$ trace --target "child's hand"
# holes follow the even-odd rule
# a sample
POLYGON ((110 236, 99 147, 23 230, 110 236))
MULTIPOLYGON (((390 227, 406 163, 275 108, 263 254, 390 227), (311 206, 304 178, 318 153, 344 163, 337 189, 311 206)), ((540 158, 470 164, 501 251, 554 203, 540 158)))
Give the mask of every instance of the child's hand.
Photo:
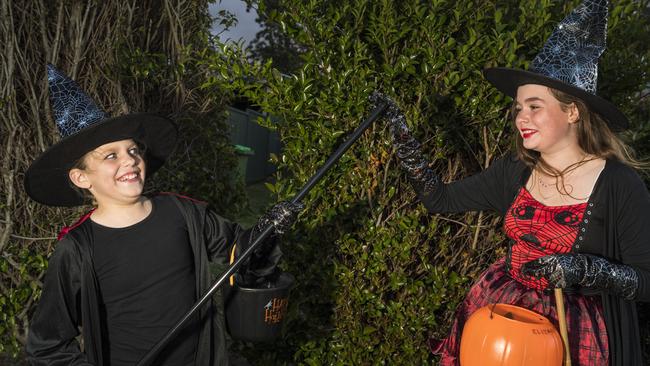
POLYGON ((255 232, 261 232, 266 226, 271 225, 274 227, 274 234, 283 234, 292 226, 296 219, 298 213, 304 209, 304 205, 301 203, 293 203, 286 201, 282 201, 275 205, 261 217, 256 226, 255 232))
POLYGON ((412 135, 406 123, 406 117, 399 107, 396 102, 384 94, 374 91, 369 98, 370 102, 374 105, 385 102, 388 106, 384 116, 388 123, 396 153, 402 168, 407 174, 409 180, 417 193, 423 195, 431 192, 435 190, 439 182, 438 178, 429 167, 429 162, 424 156, 421 150, 421 144, 412 135))
POLYGON ((388 104, 388 106, 384 113, 384 117, 388 122, 391 133, 395 144, 409 136, 410 132, 406 124, 406 119, 404 114, 398 106, 396 102, 386 95, 375 90, 369 97, 369 100, 373 106, 382 103, 388 104))
POLYGON ((635 299, 639 284, 639 276, 635 269, 623 264, 611 263, 607 259, 589 254, 572 253, 564 254, 551 254, 526 263, 522 266, 521 273, 534 278, 546 278, 549 283, 549 287, 564 288, 575 286, 580 286, 591 289, 602 290, 607 290, 628 300, 635 299))

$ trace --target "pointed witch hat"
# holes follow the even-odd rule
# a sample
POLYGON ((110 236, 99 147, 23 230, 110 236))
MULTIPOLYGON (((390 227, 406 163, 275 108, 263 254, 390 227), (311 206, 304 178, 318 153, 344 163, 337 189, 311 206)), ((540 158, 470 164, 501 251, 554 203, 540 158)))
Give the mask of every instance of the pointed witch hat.
POLYGON ((613 131, 620 131, 626 129, 629 124, 624 114, 608 101, 596 95, 598 68, 598 61, 606 47, 606 39, 608 8, 608 0, 586 0, 572 11, 557 27, 549 38, 541 51, 530 64, 528 71, 508 68, 490 68, 485 70, 484 74, 488 81, 501 91, 514 98, 520 85, 535 84, 544 85, 565 92, 581 99, 595 112, 602 116, 613 131))
POLYGON ((27 194, 37 202, 53 206, 76 206, 84 203, 84 198, 73 187, 68 175, 69 170, 87 153, 106 143, 127 139, 133 139, 146 145, 145 159, 148 177, 161 167, 175 146, 177 131, 175 124, 169 119, 154 114, 142 113, 131 114, 115 117, 111 117, 98 106, 75 82, 49 63, 47 69, 50 98, 53 114, 61 139, 38 157, 26 171, 24 183, 27 194))

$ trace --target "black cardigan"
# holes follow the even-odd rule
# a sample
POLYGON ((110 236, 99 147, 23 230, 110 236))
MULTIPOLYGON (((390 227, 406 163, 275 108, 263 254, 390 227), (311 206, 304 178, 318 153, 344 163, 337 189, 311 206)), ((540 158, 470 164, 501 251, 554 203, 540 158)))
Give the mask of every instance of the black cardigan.
MULTIPOLYGON (((644 183, 633 169, 614 159, 608 159, 588 201, 587 209, 579 228, 579 234, 572 248, 572 252, 597 254, 615 262, 631 266, 639 273, 639 287, 635 301, 650 301, 650 196, 644 183)), ((532 171, 523 163, 510 155, 496 161, 483 172, 459 181, 448 184, 439 184, 433 192, 420 195, 420 199, 430 213, 448 213, 487 210, 493 210, 504 216, 521 188, 527 181, 532 171)), ((611 365, 620 366, 643 365, 637 314, 635 303, 601 291, 605 320, 608 333, 611 365)))

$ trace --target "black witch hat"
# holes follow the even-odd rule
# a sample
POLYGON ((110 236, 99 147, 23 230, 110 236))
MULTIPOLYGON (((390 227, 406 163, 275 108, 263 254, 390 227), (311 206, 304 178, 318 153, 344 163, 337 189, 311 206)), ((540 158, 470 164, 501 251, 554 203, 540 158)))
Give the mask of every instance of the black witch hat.
POLYGON ((36 201, 50 206, 74 206, 84 204, 84 198, 72 187, 68 173, 75 163, 87 153, 106 143, 127 139, 132 139, 144 143, 146 147, 145 159, 148 177, 160 168, 175 146, 177 131, 175 124, 169 119, 153 114, 143 113, 131 114, 115 117, 111 117, 98 106, 75 82, 53 66, 48 64, 47 69, 50 98, 53 114, 61 139, 37 158, 26 171, 24 182, 27 194, 36 201))
POLYGON ((608 0, 586 0, 575 9, 560 23, 549 38, 541 51, 531 63, 528 71, 508 68, 488 68, 484 73, 489 82, 506 94, 514 98, 520 85, 535 84, 544 85, 565 92, 581 99, 594 111, 604 118, 612 130, 618 131, 626 129, 629 123, 627 119, 612 103, 596 95, 598 68, 598 61, 606 47, 606 37, 608 10, 608 0))

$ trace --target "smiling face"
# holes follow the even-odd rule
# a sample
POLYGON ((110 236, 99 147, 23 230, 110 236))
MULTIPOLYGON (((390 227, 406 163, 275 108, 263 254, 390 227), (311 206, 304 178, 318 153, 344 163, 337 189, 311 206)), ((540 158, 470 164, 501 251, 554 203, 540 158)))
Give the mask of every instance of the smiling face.
POLYGON ((70 180, 78 187, 90 191, 99 206, 106 204, 127 204, 135 202, 140 198, 144 187, 145 177, 145 165, 142 152, 136 142, 132 139, 128 139, 105 144, 86 154, 83 159, 82 167, 71 169, 69 173, 70 180))
POLYGON ((552 154, 568 149, 572 150, 579 149, 575 125, 579 118, 579 113, 574 104, 564 106, 554 97, 546 86, 534 84, 526 84, 518 88, 515 104, 515 124, 523 141, 523 145, 526 149, 538 151, 542 154, 552 154))

